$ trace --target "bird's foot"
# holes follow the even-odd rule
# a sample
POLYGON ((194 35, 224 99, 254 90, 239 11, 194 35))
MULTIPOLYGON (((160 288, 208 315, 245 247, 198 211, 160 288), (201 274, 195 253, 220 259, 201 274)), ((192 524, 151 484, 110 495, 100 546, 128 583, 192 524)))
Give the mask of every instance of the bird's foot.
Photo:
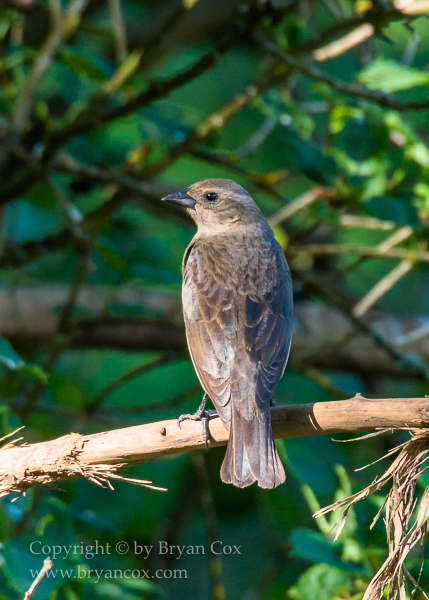
POLYGON ((217 415, 217 410, 206 410, 205 407, 207 400, 207 394, 204 394, 203 399, 199 407, 195 413, 191 414, 182 414, 178 419, 177 423, 179 428, 180 428, 183 421, 187 420, 202 421, 203 435, 202 433, 203 438, 206 448, 208 448, 209 435, 208 426, 208 422, 211 416, 217 415))
POLYGON ((270 400, 270 407, 275 407, 277 405, 276 401, 272 398, 270 400))

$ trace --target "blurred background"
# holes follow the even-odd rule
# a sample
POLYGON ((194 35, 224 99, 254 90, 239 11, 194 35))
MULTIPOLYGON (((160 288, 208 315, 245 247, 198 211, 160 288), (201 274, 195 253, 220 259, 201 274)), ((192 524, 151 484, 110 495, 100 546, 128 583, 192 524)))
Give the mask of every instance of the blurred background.
MULTIPOLYGON (((207 177, 233 178, 252 194, 270 222, 292 268, 295 294, 295 328, 289 365, 276 393, 277 405, 348 398, 359 392, 370 398, 425 396, 429 383, 428 252, 429 202, 429 68, 428 1, 378 0, 163 0, 3 0, 0 5, 0 436, 24 424, 26 442, 49 440, 70 432, 91 433, 170 418, 195 410, 203 394, 187 353, 181 309, 181 259, 195 229, 184 213, 159 201, 161 197, 207 177)), ((366 485, 389 464, 386 460, 355 473, 407 438, 405 431, 341 445, 324 436, 280 441, 277 445, 289 473, 285 484, 270 492, 253 486, 242 490, 221 483, 218 475, 225 448, 194 452, 128 469, 127 475, 151 480, 167 493, 118 482, 112 492, 83 479, 32 490, 15 500, 5 497, 0 504, 0 599, 21 599, 32 581, 30 569, 40 569, 44 558, 29 551, 32 540, 54 545, 135 543, 155 547, 148 559, 132 552, 58 557, 54 568, 128 569, 187 569, 188 578, 46 578, 36 590, 35 599, 198 598, 324 600, 362 598, 366 586, 387 555, 383 521, 369 527, 384 497, 376 494, 354 508, 337 543, 332 528, 337 516, 313 520, 315 510, 366 485), (155 550, 164 539, 170 544, 205 546, 205 555, 162 555, 155 550), (207 551, 213 540, 241 547, 241 555, 213 556, 207 551)), ((422 560, 418 551, 410 557, 408 569, 417 578, 422 560)), ((426 559, 419 585, 429 588, 429 566, 426 559)))

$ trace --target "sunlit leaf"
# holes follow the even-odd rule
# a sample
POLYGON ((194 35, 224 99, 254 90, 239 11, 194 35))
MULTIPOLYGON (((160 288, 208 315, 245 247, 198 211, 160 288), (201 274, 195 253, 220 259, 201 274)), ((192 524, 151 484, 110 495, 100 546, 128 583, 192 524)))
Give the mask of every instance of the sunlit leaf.
POLYGON ((423 85, 429 85, 429 73, 408 67, 402 64, 392 60, 377 59, 361 72, 358 77, 359 81, 371 89, 382 91, 387 93, 399 91, 423 85))

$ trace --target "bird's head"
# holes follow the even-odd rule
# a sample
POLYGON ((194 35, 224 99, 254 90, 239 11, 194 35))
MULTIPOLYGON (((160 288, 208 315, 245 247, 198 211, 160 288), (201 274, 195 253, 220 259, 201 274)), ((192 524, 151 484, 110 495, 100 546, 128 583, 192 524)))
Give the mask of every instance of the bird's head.
POLYGON ((198 182, 178 192, 166 196, 163 200, 177 204, 184 208, 197 224, 199 235, 213 235, 231 232, 244 227, 257 227, 266 224, 264 217, 254 201, 247 191, 232 180, 224 179, 207 179, 198 182))

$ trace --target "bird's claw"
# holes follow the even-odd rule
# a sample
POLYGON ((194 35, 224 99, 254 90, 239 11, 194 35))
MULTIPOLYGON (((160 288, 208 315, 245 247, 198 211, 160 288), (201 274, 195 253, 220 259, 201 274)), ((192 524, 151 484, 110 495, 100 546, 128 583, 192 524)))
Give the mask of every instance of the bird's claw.
POLYGON ((202 434, 203 440, 207 449, 208 449, 209 433, 208 426, 208 422, 211 416, 217 415, 217 410, 205 410, 200 411, 199 410, 195 413, 191 414, 184 414, 179 417, 177 423, 178 427, 181 428, 181 423, 186 420, 201 421, 203 430, 202 434))

